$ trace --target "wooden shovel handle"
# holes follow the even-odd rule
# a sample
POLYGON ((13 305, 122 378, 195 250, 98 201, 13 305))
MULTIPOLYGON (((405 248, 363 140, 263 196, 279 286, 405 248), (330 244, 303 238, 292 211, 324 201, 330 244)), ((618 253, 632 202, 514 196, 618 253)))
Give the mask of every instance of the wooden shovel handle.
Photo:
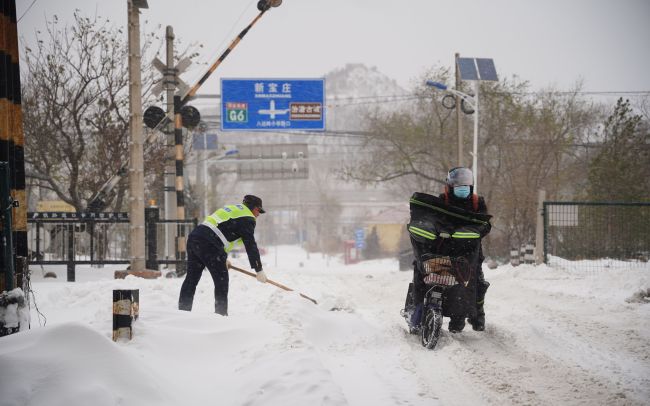
MULTIPOLYGON (((294 290, 284 285, 274 281, 270 279, 267 279, 267 283, 269 283, 286 291, 292 291, 294 290)), ((256 278, 256 274, 252 272, 248 271, 245 270, 232 265, 230 265, 230 269, 233 269, 237 271, 256 278)), ((299 292, 299 295, 304 298, 308 300, 309 300, 315 304, 317 304, 317 301, 299 292)))

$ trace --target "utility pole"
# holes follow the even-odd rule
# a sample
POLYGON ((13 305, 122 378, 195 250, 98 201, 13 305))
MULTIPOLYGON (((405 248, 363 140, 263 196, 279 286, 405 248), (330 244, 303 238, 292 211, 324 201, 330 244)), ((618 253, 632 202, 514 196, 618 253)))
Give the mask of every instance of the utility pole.
POLYGON ((538 201, 537 216, 536 229, 535 252, 535 263, 539 265, 545 262, 544 249, 544 229, 545 223, 544 202, 546 199, 546 190, 538 190, 538 201))
MULTIPOLYGON (((455 100, 456 104, 455 109, 456 113, 458 146, 457 147, 457 166, 463 166, 463 145, 462 122, 462 116, 461 105, 462 99, 456 96, 455 100)), ((458 63, 459 53, 455 53, 455 88, 457 91, 461 91, 461 80, 458 63)))
POLYGON ((129 170, 130 204, 129 212, 130 220, 130 242, 131 272, 141 272, 145 270, 145 238, 144 215, 144 187, 143 164, 143 145, 144 141, 142 132, 143 118, 141 92, 141 70, 139 8, 148 8, 146 0, 128 0, 128 32, 129 54, 128 58, 129 72, 129 82, 130 118, 129 122, 130 134, 130 166, 129 170))
MULTIPOLYGON (((167 149, 166 154, 164 172, 164 190, 165 220, 171 220, 176 218, 176 192, 175 183, 176 171, 175 167, 174 110, 174 98, 176 86, 177 73, 175 69, 174 60, 174 35, 172 26, 166 26, 166 70, 164 73, 164 87, 166 91, 166 107, 167 117, 171 119, 165 131, 166 133, 167 149)), ((175 249, 176 227, 169 224, 165 224, 165 260, 175 256, 175 249)))
POLYGON ((196 148, 197 162, 197 186, 200 185, 201 191, 201 202, 199 214, 200 217, 204 217, 208 215, 208 193, 207 166, 208 152, 207 145, 208 145, 206 129, 201 124, 198 134, 194 135, 200 135, 201 143, 201 148, 196 148))
POLYGON ((207 160, 209 156, 208 149, 208 137, 206 124, 205 126, 203 122, 199 124, 197 133, 194 134, 194 141, 200 136, 200 146, 198 146, 196 142, 194 144, 197 157, 197 188, 200 184, 201 203, 198 215, 202 218, 208 215, 208 178, 207 174, 208 164, 207 160))

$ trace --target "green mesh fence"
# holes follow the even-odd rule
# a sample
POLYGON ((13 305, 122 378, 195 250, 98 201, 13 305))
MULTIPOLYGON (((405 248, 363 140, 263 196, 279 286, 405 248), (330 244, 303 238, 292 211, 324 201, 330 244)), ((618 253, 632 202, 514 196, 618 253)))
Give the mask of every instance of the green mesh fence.
POLYGON ((544 246, 545 262, 554 266, 577 269, 591 269, 637 267, 649 267, 650 253, 650 203, 567 202, 544 202, 544 232, 545 242, 544 246))

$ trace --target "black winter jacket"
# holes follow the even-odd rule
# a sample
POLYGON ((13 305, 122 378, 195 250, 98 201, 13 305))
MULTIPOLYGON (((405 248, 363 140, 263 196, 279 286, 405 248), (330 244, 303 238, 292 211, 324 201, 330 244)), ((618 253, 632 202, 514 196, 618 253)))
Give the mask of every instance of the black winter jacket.
POLYGON ((491 229, 490 220, 491 216, 485 213, 487 209, 483 199, 479 199, 479 209, 477 213, 473 211, 471 199, 464 201, 450 201, 450 204, 446 204, 444 196, 438 197, 423 193, 414 193, 410 201, 411 213, 411 220, 408 226, 417 259, 421 259, 425 253, 450 256, 462 256, 467 258, 471 263, 478 264, 480 253, 480 239, 489 233, 491 229), (478 233, 481 238, 465 239, 450 238, 455 232, 466 233, 478 233), (425 238, 417 234, 417 230, 422 230, 426 233, 434 234, 435 238, 425 238))
MULTIPOLYGON (((222 232, 228 241, 233 241, 241 238, 247 253, 250 265, 254 269, 258 272, 262 270, 262 265, 258 248, 254 236, 254 232, 256 224, 255 218, 249 217, 240 217, 223 222, 218 225, 219 230, 222 232)), ((219 246, 223 247, 221 240, 217 236, 210 228, 204 225, 199 225, 193 233, 205 239, 208 239, 219 246)))

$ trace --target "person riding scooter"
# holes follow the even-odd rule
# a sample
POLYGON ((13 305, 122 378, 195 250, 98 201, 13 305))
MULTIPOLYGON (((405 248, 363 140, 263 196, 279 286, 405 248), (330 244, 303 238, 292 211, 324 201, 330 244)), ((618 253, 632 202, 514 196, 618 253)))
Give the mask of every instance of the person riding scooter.
MULTIPOLYGON (((475 194, 473 188, 474 183, 473 174, 469 168, 463 167, 456 167, 449 170, 446 180, 445 192, 439 196, 449 205, 482 214, 487 214, 488 210, 483 196, 475 194)), ((475 331, 483 331, 485 328, 485 318, 484 303, 486 292, 490 284, 485 280, 482 265, 484 258, 481 245, 479 249, 479 257, 475 270, 477 278, 476 306, 478 315, 474 318, 469 318, 468 321, 475 331)), ((453 332, 459 332, 463 330, 465 323, 464 319, 451 319, 449 326, 449 330, 453 332)))
MULTIPOLYGON (((471 242, 488 234, 491 228, 489 221, 474 230, 478 233, 472 233, 471 239, 464 243, 459 239, 452 244, 450 239, 438 238, 429 245, 430 254, 439 254, 448 249, 450 242, 457 253, 460 248, 474 273, 472 301, 476 300, 467 316, 460 312, 450 315, 451 319, 448 327, 450 332, 455 333, 462 331, 465 325, 465 318, 469 316, 468 320, 475 331, 483 331, 485 327, 484 299, 489 283, 485 281, 481 266, 484 258, 482 252, 480 240, 477 245, 471 242), (461 246, 466 246, 469 251, 465 251, 461 246)), ((463 167, 451 168, 448 173, 444 192, 437 199, 430 195, 415 193, 424 197, 429 196, 431 208, 447 208, 451 215, 434 214, 424 215, 428 217, 433 216, 438 219, 444 217, 444 227, 453 230, 467 224, 467 220, 472 217, 472 212, 481 217, 489 217, 484 199, 473 193, 473 175, 470 169, 463 167)), ((421 321, 422 305, 427 287, 423 280, 423 271, 421 261, 414 261, 413 289, 412 293, 415 306, 409 325, 413 327, 411 331, 416 332, 421 321)), ((414 247, 417 256, 422 254, 422 244, 415 242, 414 247)))

